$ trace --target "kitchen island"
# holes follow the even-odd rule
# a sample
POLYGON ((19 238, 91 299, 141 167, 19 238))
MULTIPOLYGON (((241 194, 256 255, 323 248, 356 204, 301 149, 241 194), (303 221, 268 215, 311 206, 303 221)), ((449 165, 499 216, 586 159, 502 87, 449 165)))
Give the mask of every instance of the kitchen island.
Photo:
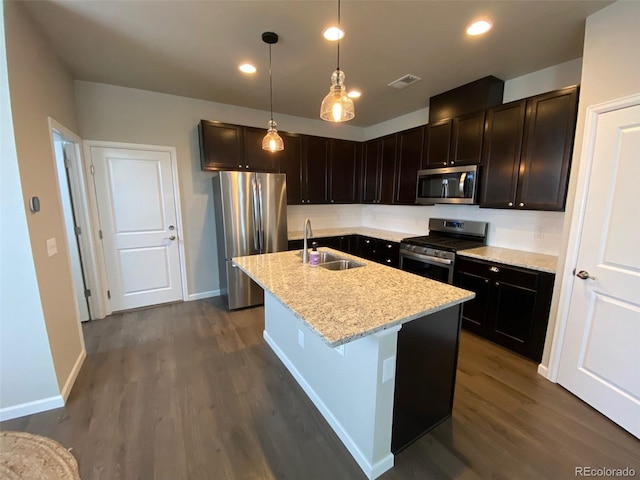
POLYGON ((292 251, 234 258, 232 262, 265 289, 265 340, 305 391, 369 478, 376 478, 393 466, 393 454, 410 444, 431 428, 451 416, 460 326, 461 303, 475 297, 471 292, 329 249, 321 249, 365 265, 358 268, 336 271, 301 263, 301 258, 292 251))

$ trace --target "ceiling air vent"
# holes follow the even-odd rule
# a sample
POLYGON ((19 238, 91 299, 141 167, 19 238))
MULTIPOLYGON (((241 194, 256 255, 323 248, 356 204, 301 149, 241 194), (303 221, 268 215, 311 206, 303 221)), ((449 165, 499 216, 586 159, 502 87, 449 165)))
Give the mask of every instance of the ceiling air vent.
POLYGON ((388 84, 388 86, 399 90, 404 88, 417 82, 421 80, 421 78, 414 75, 408 74, 388 84))

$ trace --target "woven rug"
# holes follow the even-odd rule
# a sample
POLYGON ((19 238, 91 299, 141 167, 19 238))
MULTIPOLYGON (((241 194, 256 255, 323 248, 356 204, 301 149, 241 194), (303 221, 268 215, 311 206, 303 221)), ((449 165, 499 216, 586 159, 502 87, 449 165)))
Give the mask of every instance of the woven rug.
POLYGON ((8 432, 0 432, 0 478, 10 480, 80 480, 77 461, 72 454, 59 443, 49 438, 22 432, 6 431, 8 432))

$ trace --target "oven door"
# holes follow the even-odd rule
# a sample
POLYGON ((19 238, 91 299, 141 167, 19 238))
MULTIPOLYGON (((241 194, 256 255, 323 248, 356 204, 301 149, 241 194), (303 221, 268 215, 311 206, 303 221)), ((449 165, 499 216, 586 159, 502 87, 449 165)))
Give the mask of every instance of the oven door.
POLYGON ((401 249, 400 252, 400 269, 424 277, 439 281, 444 283, 453 284, 454 261, 449 259, 444 259, 416 253, 401 249))

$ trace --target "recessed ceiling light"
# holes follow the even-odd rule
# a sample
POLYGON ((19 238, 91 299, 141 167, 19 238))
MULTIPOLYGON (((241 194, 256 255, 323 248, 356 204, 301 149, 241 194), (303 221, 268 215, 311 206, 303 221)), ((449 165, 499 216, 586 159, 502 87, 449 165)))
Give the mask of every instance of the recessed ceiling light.
POLYGON ((356 90, 352 90, 347 93, 348 97, 353 98, 358 98, 361 96, 361 92, 356 90))
POLYGON ((344 37, 344 31, 343 31, 337 27, 331 27, 327 29, 326 29, 323 34, 324 38, 331 41, 336 41, 344 37))
POLYGON ((480 20, 475 22, 474 22, 468 27, 466 31, 468 35, 474 36, 484 34, 492 28, 492 23, 488 21, 484 20, 480 20))
POLYGON ((245 73, 252 74, 256 72, 256 67, 250 64, 246 63, 244 64, 242 64, 238 67, 241 72, 245 73))

